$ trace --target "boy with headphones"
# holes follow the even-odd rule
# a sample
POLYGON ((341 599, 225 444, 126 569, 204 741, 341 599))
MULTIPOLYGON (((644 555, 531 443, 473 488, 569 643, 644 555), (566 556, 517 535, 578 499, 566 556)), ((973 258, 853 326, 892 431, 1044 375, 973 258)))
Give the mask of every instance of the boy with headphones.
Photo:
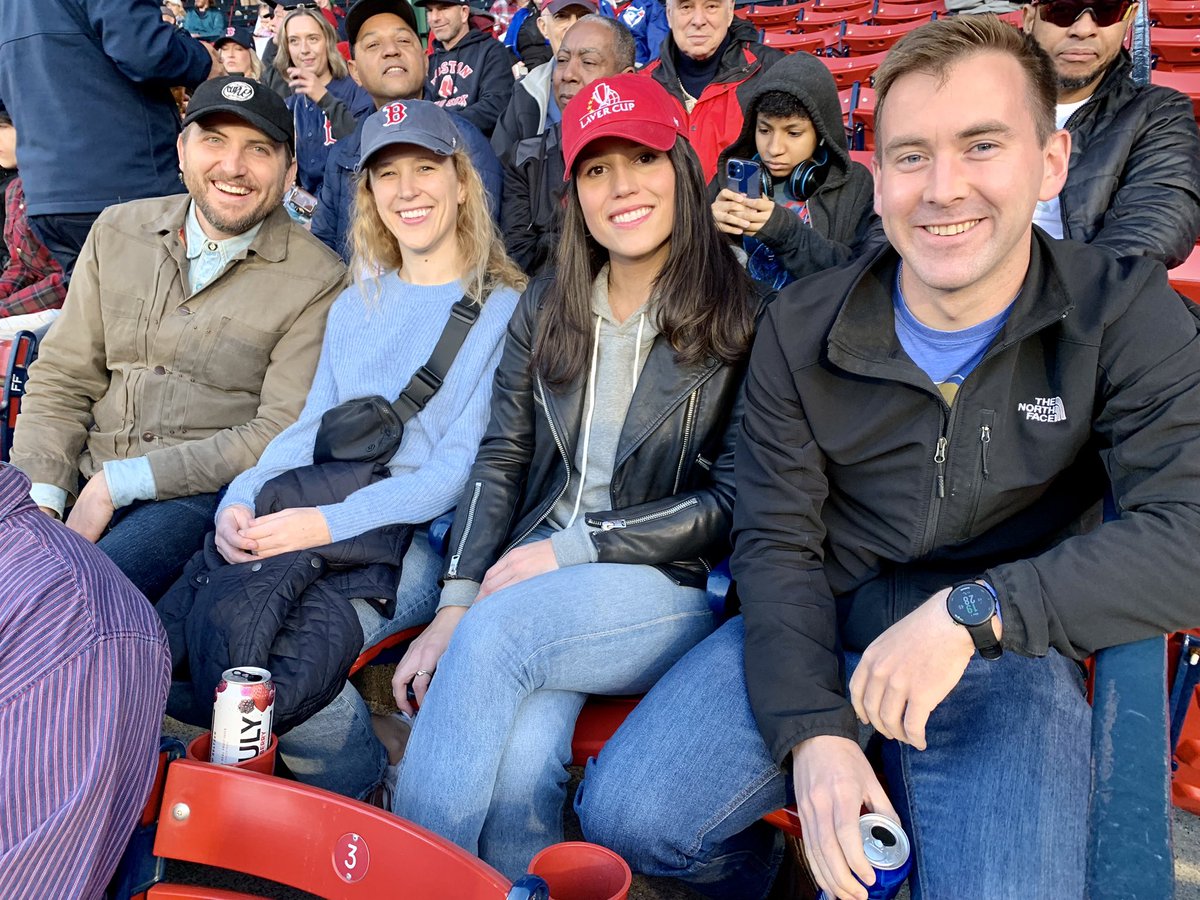
POLYGON ((792 54, 771 67, 755 85, 746 102, 745 124, 739 138, 721 153, 712 189, 720 188, 711 207, 719 230, 740 238, 751 276, 778 288, 807 275, 842 264, 857 255, 874 234, 880 234, 877 217, 873 214, 873 181, 869 170, 849 159, 835 80, 823 63, 809 54, 792 54), (761 197, 724 186, 729 160, 751 160, 761 167, 761 197))

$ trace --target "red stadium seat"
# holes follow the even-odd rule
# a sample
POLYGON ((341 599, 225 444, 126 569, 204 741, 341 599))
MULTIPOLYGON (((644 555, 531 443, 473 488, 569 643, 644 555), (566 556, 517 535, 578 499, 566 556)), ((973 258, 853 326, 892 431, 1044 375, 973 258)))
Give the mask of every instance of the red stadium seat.
POLYGON ((1185 9, 1162 7, 1153 3, 1149 13, 1152 24, 1174 28, 1193 28, 1200 27, 1200 5, 1185 9))
POLYGON ((870 7, 874 5, 874 0, 816 0, 815 11, 827 12, 831 12, 847 10, 856 10, 864 6, 870 7))
POLYGON ((824 49, 836 46, 839 35, 838 29, 827 29, 810 33, 790 33, 766 31, 760 33, 760 40, 764 45, 778 49, 786 53, 800 52, 813 53, 818 53, 824 49))
POLYGON ((818 30, 823 30, 832 26, 839 26, 843 23, 857 23, 866 21, 871 15, 871 6, 867 4, 855 8, 823 12, 820 7, 810 9, 803 14, 797 29, 806 33, 818 30))
POLYGON ((886 53, 882 52, 865 56, 838 58, 829 58, 821 57, 822 62, 828 67, 833 74, 839 90, 849 89, 856 81, 866 85, 877 67, 881 64, 886 53))
POLYGON ((931 2, 915 4, 881 3, 876 8, 871 20, 876 25, 900 24, 905 22, 929 20, 934 14, 941 15, 946 11, 942 0, 931 0, 931 2))
MULTIPOLYGON (((177 760, 168 766, 152 856, 223 868, 264 878, 331 899, 390 896, 453 897, 462 900, 502 900, 510 894, 511 883, 485 863, 445 839, 389 813, 344 797, 275 777, 189 760, 177 760)), ((153 900, 168 898, 240 900, 254 895, 203 887, 161 883, 162 871, 145 896, 153 900)))
POLYGON ((781 27, 789 27, 797 21, 802 9, 807 6, 803 2, 784 6, 764 6, 760 8, 753 6, 737 14, 759 29, 777 29, 781 27))
POLYGON ((1197 245, 1187 259, 1180 265, 1169 272, 1170 282, 1175 289, 1193 302, 1200 304, 1200 245, 1197 245))
POLYGON ((1174 28, 1152 27, 1149 32, 1152 52, 1159 58, 1159 67, 1176 67, 1180 66, 1200 68, 1200 28, 1174 28))
POLYGON ((1151 71, 1151 80, 1153 84, 1169 87, 1189 95, 1192 101, 1194 114, 1200 122, 1200 71, 1169 71, 1156 69, 1151 71))
POLYGON ((927 19, 891 25, 879 25, 847 24, 840 37, 840 48, 845 55, 866 55, 888 50, 906 34, 924 24, 927 19))

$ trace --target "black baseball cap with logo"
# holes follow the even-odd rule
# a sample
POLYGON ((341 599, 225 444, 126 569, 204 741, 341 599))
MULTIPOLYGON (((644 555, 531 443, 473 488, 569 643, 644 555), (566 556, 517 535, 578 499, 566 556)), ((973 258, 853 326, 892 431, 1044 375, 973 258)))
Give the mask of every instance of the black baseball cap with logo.
POLYGON ((346 36, 351 47, 355 46, 361 26, 372 16, 389 13, 399 16, 411 29, 416 34, 420 34, 415 12, 408 0, 358 0, 349 8, 344 21, 346 36))
POLYGON ((251 78, 235 75, 204 81, 193 93, 183 120, 185 126, 213 113, 224 112, 239 117, 274 140, 284 143, 293 151, 295 146, 293 116, 282 97, 269 87, 251 78))
POLYGON ((217 38, 213 43, 214 48, 218 49, 224 44, 231 41, 251 51, 254 47, 253 35, 249 29, 242 27, 235 27, 231 26, 226 28, 224 34, 217 38))

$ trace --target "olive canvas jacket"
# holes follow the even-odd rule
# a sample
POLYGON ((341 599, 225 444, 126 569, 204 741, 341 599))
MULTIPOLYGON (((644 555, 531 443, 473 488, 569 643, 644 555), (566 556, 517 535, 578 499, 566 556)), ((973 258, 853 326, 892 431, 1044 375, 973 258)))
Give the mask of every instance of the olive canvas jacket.
POLYGON ((317 364, 328 309, 344 285, 345 267, 335 254, 291 221, 281 206, 270 214, 248 249, 203 289, 190 296, 183 231, 189 195, 133 201, 104 210, 84 245, 60 316, 42 343, 38 360, 33 364, 10 459, 35 482, 55 485, 76 496, 81 475, 89 479, 106 461, 147 456, 160 500, 216 491, 254 463, 270 440, 298 417, 317 364))

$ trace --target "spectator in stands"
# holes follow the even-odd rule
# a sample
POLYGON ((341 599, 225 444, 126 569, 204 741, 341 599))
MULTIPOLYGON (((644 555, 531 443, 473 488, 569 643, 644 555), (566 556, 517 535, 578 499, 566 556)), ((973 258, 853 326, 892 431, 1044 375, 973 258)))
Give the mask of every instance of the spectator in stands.
POLYGON ((502 159, 522 140, 540 135, 548 128, 561 121, 561 108, 552 100, 552 83, 555 67, 554 55, 558 54, 564 36, 569 28, 582 17, 598 11, 593 0, 546 0, 537 21, 539 28, 549 42, 552 59, 536 67, 517 82, 510 100, 497 123, 491 139, 493 148, 502 159))
POLYGON ((0 3, 0 93, 18 130, 22 174, 31 226, 69 276, 89 228, 101 210, 118 201, 165 195, 181 190, 174 144, 180 124, 170 85, 192 88, 221 67, 206 47, 162 21, 157 0, 40 0, 36 3, 0 3), (73 77, 52 79, 29 78, 32 71, 70 72, 73 77))
MULTIPOLYGON (((352 75, 371 97, 376 109, 397 100, 421 99, 428 60, 417 30, 416 14, 407 0, 358 0, 347 13, 346 28, 352 55, 350 66, 352 75)), ((317 208, 311 223, 311 233, 349 262, 351 253, 350 240, 351 199, 354 195, 362 128, 361 124, 353 133, 342 139, 330 153, 317 208)), ((455 121, 473 166, 482 179, 493 216, 498 220, 503 178, 499 161, 479 129, 455 112, 455 121)))
POLYGON ((469 24, 471 9, 467 0, 417 0, 416 5, 424 6, 429 29, 435 37, 424 98, 461 115, 489 137, 513 93, 512 61, 504 46, 488 32, 472 30, 469 24))
MULTIPOLYGON (((408 100, 391 102, 367 119, 363 132, 361 169, 367 176, 358 183, 353 231, 360 273, 373 273, 346 290, 332 307, 314 383, 299 421, 269 444, 257 466, 233 480, 217 514, 216 547, 231 564, 349 538, 394 522, 420 525, 450 510, 456 502, 488 420, 493 373, 499 361, 507 325, 525 278, 506 256, 490 216, 482 184, 465 151, 452 115, 428 102, 408 100), (375 393, 394 400, 432 355, 454 303, 463 299, 482 308, 446 379, 425 408, 405 424, 401 445, 387 465, 391 476, 332 505, 254 517, 255 497, 264 483, 280 473, 312 462, 314 441, 323 413, 341 402, 375 393), (424 209, 415 220, 407 212, 424 209)), ((358 692, 348 682, 335 702, 280 738, 280 752, 292 772, 309 784, 363 798, 382 782, 389 759, 370 726, 371 718, 358 692)), ((399 630, 427 622, 434 616, 441 562, 421 530, 405 555, 399 596, 381 603, 353 600, 368 646, 399 630)))
POLYGON ((666 9, 672 35, 663 42, 659 58, 644 69, 684 105, 688 122, 688 135, 701 161, 706 181, 715 175, 718 153, 736 140, 742 129, 745 99, 757 78, 784 55, 757 42, 757 31, 747 22, 734 16, 734 0, 667 0, 666 9))
MULTIPOLYGON (((565 186, 561 115, 555 123, 540 135, 520 141, 504 161, 505 175, 504 204, 501 219, 507 248, 514 261, 532 275, 554 259, 560 236, 565 186)), ((571 99, 595 80, 634 70, 634 43, 628 30, 619 20, 592 14, 585 17, 571 27, 559 46, 553 76, 554 97, 549 103, 557 109, 564 109, 571 99)))
POLYGON ((164 5, 161 8, 162 20, 166 23, 178 27, 177 19, 171 7, 164 5))
POLYGON ((341 26, 347 12, 339 5, 332 4, 330 0, 315 0, 316 7, 329 24, 336 34, 340 34, 341 26))
POLYGON ((1131 56, 1121 45, 1132 25, 1137 4, 1126 0, 1108 0, 1098 5, 1070 0, 1052 0, 1023 7, 1025 29, 1053 60, 1058 78, 1056 125, 1071 132, 1070 172, 1060 195, 1038 203, 1034 221, 1049 234, 1099 245, 1116 255, 1138 255, 1158 259, 1171 268, 1186 260, 1200 234, 1200 136, 1189 97, 1171 88, 1133 83, 1131 56))
POLYGON ((748 94, 745 124, 738 140, 720 155, 712 189, 721 188, 711 209, 718 229, 737 238, 746 253, 749 275, 778 289, 795 280, 847 262, 865 242, 878 220, 873 211, 873 182, 869 170, 849 158, 836 82, 826 66, 811 54, 799 53, 787 56, 761 77, 748 94), (771 188, 755 200, 724 186, 727 160, 735 157, 760 161, 771 188))
POLYGON ((1034 203, 1057 194, 1067 176, 1070 138, 1054 126, 1055 68, 1041 49, 994 16, 958 16, 927 24, 898 42, 876 74, 875 201, 891 246, 787 289, 765 314, 750 363, 737 457, 733 571, 743 612, 666 675, 602 752, 581 787, 584 834, 619 851, 641 872, 685 876, 713 895, 762 896, 773 865, 773 836, 754 822, 783 803, 789 762, 811 870, 831 896, 861 900, 874 879, 857 826, 861 806, 901 821, 912 842, 914 896, 956 898, 1085 896, 1092 717, 1079 660, 1100 648, 1196 625, 1200 612, 1190 592, 1200 525, 1200 327, 1158 264, 1048 237, 1031 226, 1034 203), (863 722, 880 737, 889 788, 885 792, 857 740, 863 722), (1092 515, 1110 486, 1121 518, 1098 525, 1092 515))
POLYGON ((265 0, 258 5, 258 16, 253 29, 255 44, 255 50, 266 68, 272 68, 273 58, 269 61, 265 59, 264 54, 268 44, 271 44, 276 30, 275 11, 277 7, 275 3, 270 0, 265 0))
POLYGON ((315 196, 320 191, 330 147, 355 129, 358 122, 374 109, 370 96, 350 77, 346 63, 336 48, 336 35, 320 12, 310 7, 298 7, 287 14, 279 33, 279 48, 274 64, 277 72, 285 76, 293 93, 286 101, 294 114, 296 126, 297 183, 315 196))
POLYGON ((327 309, 342 287, 344 265, 301 228, 291 224, 279 201, 294 175, 292 116, 281 99, 259 83, 236 76, 205 82, 193 96, 178 145, 178 162, 189 195, 121 204, 103 214, 88 239, 59 321, 49 332, 33 365, 11 459, 33 479, 33 499, 50 515, 61 516, 74 497, 66 525, 99 545, 152 601, 175 580, 187 559, 198 549, 215 510, 218 491, 255 462, 269 441, 297 417, 316 364, 327 309))
MULTIPOLYGON (((26 214, 22 180, 17 176, 9 181, 5 190, 3 229, 3 243, 5 247, 4 269, 0 273, 0 339, 10 337, 20 330, 37 330, 53 319, 47 312, 59 310, 67 293, 62 268, 30 229, 26 214)), ((15 130, 0 106, 0 168, 16 172, 15 130)))
POLYGON ((402 658, 392 683, 397 704, 411 712, 405 689, 411 682, 421 706, 400 770, 393 811, 454 841, 512 877, 523 873, 535 851, 560 839, 572 732, 587 693, 639 693, 714 626, 704 587, 709 563, 724 554, 733 502, 732 455, 738 415, 735 409, 758 302, 756 290, 711 222, 699 166, 673 99, 650 80, 629 73, 596 82, 563 110, 564 157, 571 176, 557 275, 536 280, 517 307, 496 378, 491 419, 458 507, 438 615, 402 658))
MULTIPOLYGON (((16 146, 16 133, 11 117, 0 99, 0 192, 5 191, 13 179, 17 177, 16 146)), ((4 245, 3 231, 5 222, 5 211, 0 207, 0 255, 6 256, 7 252, 4 245)))
POLYGON ((214 48, 217 52, 219 60, 228 74, 243 74, 257 81, 261 80, 262 64, 254 49, 253 35, 245 28, 231 27, 226 30, 225 34, 214 42, 214 48))
POLYGON ((537 0, 522 0, 526 4, 521 9, 529 13, 522 18, 519 10, 514 19, 521 18, 519 25, 514 22, 504 42, 520 61, 514 68, 514 77, 519 78, 524 77, 531 70, 549 61, 553 56, 548 40, 542 30, 537 0))
POLYGON ((7 898, 102 898, 148 795, 157 767, 157 748, 171 670, 165 637, 155 613, 103 553, 60 525, 45 519, 29 499, 30 482, 18 469, 0 463, 0 571, 4 572, 0 601, 0 815, 0 883, 7 898))
POLYGON ((194 0, 194 7, 187 12, 184 18, 184 29, 190 34, 197 39, 211 42, 224 33, 226 26, 225 17, 220 9, 211 6, 210 0, 194 0))
POLYGON ((610 0, 601 0, 601 14, 620 19, 630 30, 635 38, 637 65, 643 67, 658 59, 664 41, 671 32, 662 0, 632 0, 618 9, 610 0))
POLYGON ((228 23, 228 27, 243 28, 252 32, 255 27, 259 17, 261 4, 256 0, 238 0, 230 7, 228 23))

